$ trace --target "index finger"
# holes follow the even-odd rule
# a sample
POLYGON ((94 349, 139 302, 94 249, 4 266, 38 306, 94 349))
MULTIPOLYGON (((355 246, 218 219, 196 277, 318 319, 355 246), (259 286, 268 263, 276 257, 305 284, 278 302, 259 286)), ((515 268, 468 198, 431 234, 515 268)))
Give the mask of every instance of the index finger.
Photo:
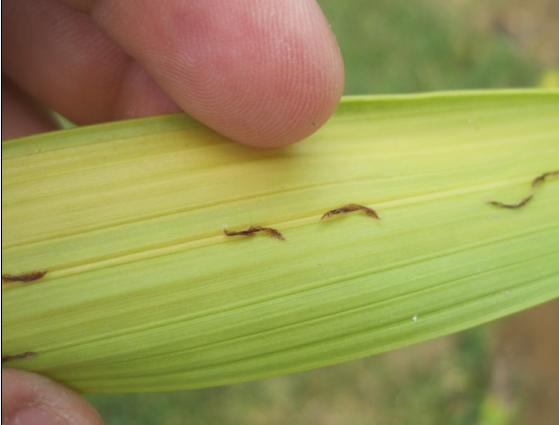
POLYGON ((218 0, 195 1, 173 0, 154 2, 149 0, 100 0, 94 3, 90 12, 95 22, 118 44, 145 67, 164 92, 188 113, 230 138, 251 145, 263 147, 275 147, 294 142, 314 132, 332 113, 343 91, 343 65, 335 39, 317 3, 313 0, 218 0))

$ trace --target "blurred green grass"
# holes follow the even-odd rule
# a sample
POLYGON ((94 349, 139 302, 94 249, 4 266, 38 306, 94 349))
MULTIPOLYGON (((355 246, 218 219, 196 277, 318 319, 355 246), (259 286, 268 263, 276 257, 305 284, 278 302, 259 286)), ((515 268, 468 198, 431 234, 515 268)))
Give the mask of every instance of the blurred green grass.
MULTIPOLYGON (((88 399, 97 407, 108 424, 164 425, 187 424, 395 424, 443 424, 455 425, 478 424, 498 425, 508 423, 511 407, 503 406, 494 395, 491 383, 491 352, 493 342, 490 325, 394 352, 316 371, 231 386, 171 393, 123 395, 87 395, 88 399)), ((458 89, 535 86, 544 68, 501 33, 482 30, 472 23, 472 17, 452 7, 440 7, 440 2, 425 0, 321 0, 321 4, 338 38, 346 65, 346 94, 377 93, 394 93, 458 89)))
POLYGON ((342 50, 346 66, 346 94, 379 93, 392 93, 460 89, 535 86, 541 71, 536 62, 525 56, 503 34, 483 32, 468 23, 468 17, 460 14, 458 9, 437 7, 437 3, 423 0, 348 0, 344 1, 322 0, 321 4, 332 25, 342 50))

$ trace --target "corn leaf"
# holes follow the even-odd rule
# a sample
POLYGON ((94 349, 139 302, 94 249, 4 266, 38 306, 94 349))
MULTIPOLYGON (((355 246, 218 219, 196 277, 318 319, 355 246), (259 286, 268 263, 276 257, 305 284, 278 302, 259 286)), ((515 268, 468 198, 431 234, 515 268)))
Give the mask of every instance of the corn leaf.
POLYGON ((80 128, 7 141, 3 149, 3 272, 15 275, 44 270, 48 273, 36 282, 2 284, 2 355, 36 354, 11 360, 4 365, 40 372, 82 391, 113 392, 155 391, 221 385, 315 368, 382 352, 471 327, 559 296, 559 183, 550 178, 536 189, 533 200, 520 209, 499 209, 487 201, 515 203, 532 192, 531 181, 543 173, 559 169, 559 91, 527 90, 345 98, 328 124, 305 141, 282 150, 262 151, 232 143, 190 118, 180 114, 80 128), (270 226, 283 233, 285 242, 263 235, 225 237, 223 229, 241 230, 253 225, 270 226), (374 208, 380 221, 358 211, 321 220, 323 213, 350 202, 374 208))

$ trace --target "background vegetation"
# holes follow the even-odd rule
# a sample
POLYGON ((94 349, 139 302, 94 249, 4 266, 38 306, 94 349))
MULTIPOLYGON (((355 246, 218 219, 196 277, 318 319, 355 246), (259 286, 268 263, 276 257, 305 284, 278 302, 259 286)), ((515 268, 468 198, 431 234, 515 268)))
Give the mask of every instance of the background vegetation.
MULTIPOLYGON (((559 302, 554 302, 510 318, 462 333, 371 358, 300 374, 232 386, 163 394, 120 395, 92 395, 88 397, 100 411, 108 424, 326 424, 485 424, 490 425, 559 423, 559 361, 559 335, 556 330, 559 317, 559 302)), ((559 3, 555 0, 413 0, 320 0, 321 4, 337 35, 347 66, 346 94, 415 92, 433 90, 558 85, 559 51, 559 3)))

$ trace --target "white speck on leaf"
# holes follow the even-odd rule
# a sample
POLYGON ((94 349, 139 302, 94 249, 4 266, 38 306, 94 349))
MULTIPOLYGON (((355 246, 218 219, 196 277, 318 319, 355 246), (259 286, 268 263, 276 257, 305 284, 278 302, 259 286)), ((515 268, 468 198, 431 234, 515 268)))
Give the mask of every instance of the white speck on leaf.
POLYGON ((414 315, 413 316, 411 320, 414 322, 417 322, 418 320, 418 315, 416 314, 414 315))

